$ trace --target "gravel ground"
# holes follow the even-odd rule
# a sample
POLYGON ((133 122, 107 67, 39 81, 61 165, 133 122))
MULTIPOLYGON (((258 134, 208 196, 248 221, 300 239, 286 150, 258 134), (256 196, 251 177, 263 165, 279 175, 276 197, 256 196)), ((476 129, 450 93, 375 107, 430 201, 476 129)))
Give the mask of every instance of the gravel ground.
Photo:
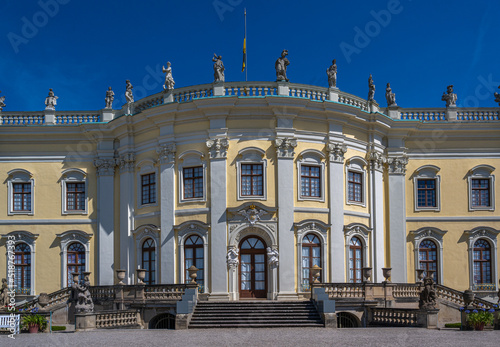
POLYGON ((107 347, 118 346, 124 347, 139 346, 251 346, 352 346, 360 347, 369 346, 451 346, 455 347, 464 346, 500 346, 500 331, 466 332, 448 329, 440 330, 431 330, 415 328, 369 328, 347 329, 297 328, 267 329, 212 329, 174 330, 102 330, 86 332, 60 332, 49 334, 25 334, 17 335, 15 341, 4 335, 0 335, 0 346, 55 346, 59 347, 72 346, 103 346, 107 347))

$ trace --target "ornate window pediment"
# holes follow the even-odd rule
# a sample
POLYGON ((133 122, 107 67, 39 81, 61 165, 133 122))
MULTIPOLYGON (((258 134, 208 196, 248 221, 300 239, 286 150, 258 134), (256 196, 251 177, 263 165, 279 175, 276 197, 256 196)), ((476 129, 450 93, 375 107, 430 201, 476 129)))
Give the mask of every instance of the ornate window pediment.
POLYGON ((495 176, 492 174, 496 167, 484 164, 476 166, 470 170, 467 175, 469 211, 485 210, 490 211, 495 211, 495 176))
MULTIPOLYGON (((447 232, 446 230, 442 230, 434 227, 424 227, 417 230, 408 232, 413 236, 414 255, 415 259, 415 264, 419 264, 419 252, 421 243, 425 240, 430 240, 434 242, 437 246, 437 273, 437 277, 436 279, 438 283, 443 283, 444 276, 443 271, 443 240, 444 236, 447 232)), ((419 265, 415 266, 415 270, 419 268, 419 265)))

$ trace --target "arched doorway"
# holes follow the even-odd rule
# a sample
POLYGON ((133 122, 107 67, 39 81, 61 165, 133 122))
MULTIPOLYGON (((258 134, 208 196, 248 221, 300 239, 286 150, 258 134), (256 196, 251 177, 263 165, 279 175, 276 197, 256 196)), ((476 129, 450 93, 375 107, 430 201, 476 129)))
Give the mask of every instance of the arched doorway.
POLYGON ((245 238, 241 241, 239 246, 240 250, 239 255, 240 259, 239 266, 239 286, 240 298, 267 298, 267 267, 266 244, 261 238, 254 236, 250 236, 245 238))

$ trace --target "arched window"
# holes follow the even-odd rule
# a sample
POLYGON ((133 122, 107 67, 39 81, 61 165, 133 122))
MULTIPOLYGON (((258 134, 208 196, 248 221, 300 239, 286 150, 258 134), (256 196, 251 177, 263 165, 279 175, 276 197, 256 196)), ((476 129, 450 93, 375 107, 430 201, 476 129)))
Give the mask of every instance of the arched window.
POLYGON ((432 270, 436 271, 433 276, 433 278, 436 282, 439 277, 437 274, 437 248, 435 243, 429 239, 425 239, 420 243, 419 248, 419 268, 425 270, 424 274, 427 276, 427 270, 432 270))
MULTIPOLYGON (((312 272, 309 270, 315 265, 321 267, 321 243, 319 239, 316 235, 312 234, 308 234, 303 238, 302 245, 302 284, 303 290, 309 290, 310 285, 313 281, 312 272)), ((321 276, 317 279, 321 282, 321 276)))
POLYGON ((155 248, 155 244, 153 239, 149 238, 144 241, 142 248, 142 269, 146 269, 145 281, 144 279, 145 284, 150 285, 155 284, 156 280, 155 265, 156 259, 155 248))
POLYGON ((72 273, 79 272, 79 281, 83 280, 83 273, 85 270, 85 261, 86 263, 85 254, 85 247, 80 243, 76 242, 68 245, 67 256, 67 278, 68 286, 71 286, 73 282, 72 277, 72 273))
POLYGON ((31 250, 29 246, 25 243, 18 243, 15 248, 15 257, 14 261, 15 267, 15 287, 16 293, 30 295, 31 287, 31 250))
POLYGON ((361 240, 357 237, 352 237, 350 241, 349 252, 349 268, 350 274, 349 278, 351 283, 361 283, 362 281, 363 254, 363 246, 361 240))
POLYGON ((490 243, 483 239, 479 239, 474 243, 473 256, 473 268, 474 284, 492 284, 491 258, 491 248, 490 243))
POLYGON ((185 244, 184 250, 185 268, 185 279, 186 283, 191 281, 189 274, 187 270, 193 265, 198 269, 196 281, 202 288, 204 284, 204 250, 203 241, 201 237, 197 235, 191 235, 186 239, 185 244))

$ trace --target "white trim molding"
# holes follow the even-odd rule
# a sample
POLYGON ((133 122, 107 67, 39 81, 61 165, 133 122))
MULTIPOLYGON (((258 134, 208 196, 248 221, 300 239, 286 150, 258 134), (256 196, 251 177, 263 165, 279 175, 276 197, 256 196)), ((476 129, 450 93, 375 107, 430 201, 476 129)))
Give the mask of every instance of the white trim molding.
POLYGON ((498 291, 498 287, 497 248, 497 237, 500 231, 493 228, 489 227, 480 226, 473 229, 464 231, 464 233, 467 238, 468 255, 469 265, 469 279, 470 289, 474 290, 474 263, 473 254, 474 246, 475 242, 481 239, 485 240, 490 244, 491 248, 491 260, 492 284, 494 287, 494 291, 498 291))
POLYGON ((298 155, 297 160, 297 197, 299 201, 306 201, 304 200, 323 202, 325 201, 325 163, 326 155, 322 152, 318 150, 312 149, 308 149, 303 151, 298 155), (302 165, 318 167, 320 168, 320 175, 319 179, 320 185, 320 197, 302 196, 302 190, 301 169, 302 165))
POLYGON ((85 250, 85 271, 90 272, 90 240, 93 235, 84 232, 79 230, 71 230, 60 234, 55 235, 60 241, 61 269, 61 289, 66 287, 67 281, 67 250, 70 245, 75 242, 79 242, 84 246, 85 250))
POLYGON ((367 197, 366 190, 367 186, 366 173, 366 169, 368 162, 363 158, 359 156, 355 156, 346 160, 345 173, 345 199, 347 205, 355 205, 359 206, 366 207, 366 195, 367 197), (349 183, 348 179, 349 175, 349 170, 356 173, 360 173, 362 177, 361 179, 362 185, 362 202, 350 201, 349 198, 349 183))
POLYGON ((427 239, 431 240, 436 244, 437 248, 437 282, 441 284, 443 283, 444 276, 443 275, 443 238, 447 231, 443 230, 433 227, 424 227, 417 230, 408 232, 413 236, 413 240, 415 265, 415 278, 417 278, 416 271, 419 267, 419 247, 421 242, 427 239))
POLYGON ((8 172, 7 185, 8 183, 8 215, 34 215, 35 198, 35 194, 34 187, 35 189, 33 174, 26 170, 18 168, 20 169, 14 169, 8 172), (27 183, 31 184, 31 199, 30 210, 26 211, 14 211, 14 197, 13 184, 17 183, 27 183))
POLYGON ((495 176, 491 173, 496 169, 492 166, 483 164, 476 166, 470 170, 467 175, 468 189, 468 201, 469 211, 495 211, 495 176), (489 181, 489 190, 490 206, 472 206, 472 179, 485 179, 489 181))
POLYGON ((62 172, 62 175, 60 180, 61 184, 61 215, 88 215, 88 185, 87 174, 83 170, 75 168, 70 168, 72 169, 67 169, 62 172), (82 210, 67 210, 67 183, 84 183, 85 194, 84 209, 82 210))
MULTIPOLYGON (((160 238, 160 229, 158 226, 151 224, 146 224, 138 227, 131 232, 133 236, 136 250, 135 257, 135 268, 142 266, 142 246, 145 241, 150 238, 154 241, 155 247, 155 272, 156 276, 155 280, 155 284, 161 283, 160 273, 159 268, 160 260, 160 245, 161 247, 160 238)), ((132 273, 127 276, 131 279, 131 283, 135 283, 135 273, 132 273)))
POLYGON ((346 259, 345 264, 346 278, 346 282, 350 282, 349 256, 350 244, 351 239, 356 236, 360 238, 360 239, 363 244, 363 262, 362 266, 364 267, 368 266, 369 262, 368 261, 371 257, 369 246, 369 240, 372 229, 363 224, 359 223, 351 223, 351 224, 344 226, 345 244, 345 255, 346 259))
POLYGON ((207 194, 206 195, 207 187, 207 163, 205 159, 205 155, 201 152, 194 150, 189 150, 182 153, 178 156, 177 166, 179 183, 178 182, 179 192, 179 204, 183 203, 192 202, 205 202, 207 194), (203 183, 202 193, 202 197, 190 198, 184 198, 184 185, 183 168, 198 167, 201 166, 203 175, 202 179, 203 183))
POLYGON ((136 176, 137 187, 136 191, 137 191, 136 205, 138 210, 144 207, 158 206, 158 200, 160 199, 159 184, 159 173, 154 161, 151 159, 145 159, 140 161, 140 162, 136 164, 137 171, 136 176), (155 202, 153 203, 142 204, 142 175, 152 174, 153 172, 155 175, 155 202))
POLYGON ((436 174, 440 171, 440 168, 434 165, 424 165, 415 170, 412 176, 413 180, 414 190, 414 212, 427 211, 440 211, 441 207, 440 191, 440 175, 436 174), (418 207, 418 180, 425 179, 431 180, 431 179, 435 180, 436 202, 436 206, 428 207, 418 207))
MULTIPOLYGON (((265 151, 259 148, 255 147, 248 147, 239 151, 236 159, 237 195, 237 201, 246 200, 267 200, 267 159, 265 159, 265 151), (263 192, 262 190, 263 195, 259 195, 243 196, 241 193, 241 172, 242 174, 241 167, 242 164, 262 164, 263 180, 263 192)), ((210 173, 213 174, 218 174, 216 173, 210 173)))

